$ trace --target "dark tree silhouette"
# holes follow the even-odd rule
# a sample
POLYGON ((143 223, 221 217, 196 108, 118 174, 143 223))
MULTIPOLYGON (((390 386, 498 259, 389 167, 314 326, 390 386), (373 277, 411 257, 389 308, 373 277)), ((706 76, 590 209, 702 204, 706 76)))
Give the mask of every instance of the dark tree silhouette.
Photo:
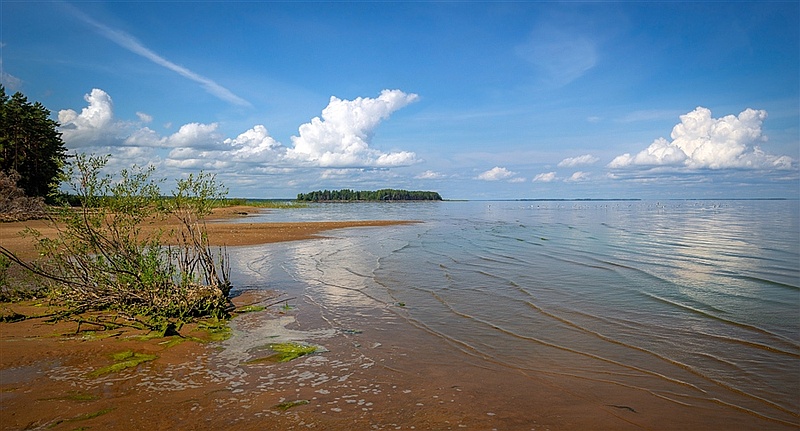
POLYGON ((58 180, 66 159, 66 150, 59 131, 57 122, 49 118, 51 112, 38 102, 32 103, 19 91, 9 98, 3 86, 0 86, 0 169, 8 175, 19 174, 18 184, 29 197, 47 197, 56 190, 59 184, 58 180))
POLYGON ((437 192, 427 191, 414 191, 390 189, 383 189, 375 191, 354 191, 349 189, 333 190, 321 190, 303 194, 298 194, 297 201, 318 202, 329 202, 333 201, 338 202, 365 201, 407 201, 411 200, 415 201, 426 200, 442 200, 442 197, 437 192))

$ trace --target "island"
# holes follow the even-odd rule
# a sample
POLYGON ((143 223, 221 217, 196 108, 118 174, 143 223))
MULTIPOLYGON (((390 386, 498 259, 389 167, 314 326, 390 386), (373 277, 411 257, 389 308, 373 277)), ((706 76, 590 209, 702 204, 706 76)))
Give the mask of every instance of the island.
POLYGON ((439 201, 443 200, 439 193, 431 191, 413 191, 393 189, 384 189, 373 191, 356 191, 348 189, 340 190, 320 190, 307 193, 301 193, 297 195, 297 201, 306 202, 347 202, 370 201, 439 201))

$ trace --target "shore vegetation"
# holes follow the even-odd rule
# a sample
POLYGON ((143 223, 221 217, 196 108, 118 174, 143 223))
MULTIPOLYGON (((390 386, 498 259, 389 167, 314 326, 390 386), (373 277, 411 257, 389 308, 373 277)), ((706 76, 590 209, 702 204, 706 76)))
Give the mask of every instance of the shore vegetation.
POLYGON ((197 317, 224 317, 230 308, 229 266, 225 248, 211 249, 203 219, 226 194, 224 187, 217 183, 213 175, 202 173, 178 180, 170 197, 162 197, 160 190, 163 180, 153 179, 154 167, 124 169, 114 176, 102 173, 108 161, 106 156, 76 155, 61 178, 79 202, 77 207, 66 205, 50 208, 46 223, 57 232, 55 236, 46 236, 31 227, 22 233, 31 239, 40 257, 32 261, 21 258, 0 244, 0 297, 20 297, 7 274, 12 263, 24 268, 37 286, 32 293, 45 296, 65 308, 64 315, 74 315, 89 311, 110 311, 123 314, 153 329, 161 329, 197 317), (147 225, 166 218, 177 220, 176 227, 168 230, 147 225))
POLYGON ((429 191, 413 191, 393 189, 382 189, 374 191, 356 191, 348 189, 343 189, 339 190, 320 190, 307 193, 298 194, 297 201, 304 202, 342 202, 365 201, 441 201, 442 197, 437 192, 429 191))

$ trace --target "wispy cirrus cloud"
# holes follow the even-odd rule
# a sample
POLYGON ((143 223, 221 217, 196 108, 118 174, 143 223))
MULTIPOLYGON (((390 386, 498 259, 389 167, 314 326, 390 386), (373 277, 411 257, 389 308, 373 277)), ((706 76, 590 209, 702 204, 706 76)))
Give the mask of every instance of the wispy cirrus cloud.
POLYGON ((145 46, 133 36, 123 31, 115 29, 95 20, 71 5, 65 4, 68 10, 75 16, 96 30, 99 34, 126 49, 151 61, 199 84, 208 92, 220 99, 235 105, 247 107, 251 106, 250 102, 236 95, 231 91, 208 78, 198 74, 182 66, 176 64, 164 58, 145 46))
POLYGON ((516 47, 516 54, 521 58, 530 63, 539 73, 542 80, 547 84, 557 87, 564 86, 577 79, 596 66, 599 57, 595 41, 590 38, 570 29, 558 27, 554 25, 546 24, 537 27, 531 34, 528 41, 516 47))

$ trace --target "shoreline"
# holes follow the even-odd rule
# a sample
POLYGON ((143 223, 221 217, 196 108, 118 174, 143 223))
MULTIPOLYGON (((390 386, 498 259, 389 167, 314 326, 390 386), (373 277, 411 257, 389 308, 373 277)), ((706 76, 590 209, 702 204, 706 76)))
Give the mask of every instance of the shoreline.
MULTIPOLYGON (((135 388, 149 385, 168 369, 185 367, 219 348, 219 341, 209 340, 210 333, 194 323, 180 329, 180 337, 150 338, 146 331, 127 328, 99 331, 90 324, 80 325, 72 321, 47 322, 42 318, 35 317, 19 322, 0 322, 0 430, 42 429, 82 429, 81 424, 111 430, 148 429, 206 429, 205 423, 212 418, 190 413, 198 407, 183 411, 186 394, 196 395, 213 404, 219 401, 212 393, 230 391, 223 380, 209 381, 199 389, 173 379, 174 387, 184 387, 184 391, 159 390, 140 393, 135 388), (89 376, 93 372, 115 363, 111 356, 125 351, 153 355, 157 358, 130 369, 97 378, 89 376), (173 423, 168 426, 152 426, 153 415, 169 417, 177 412, 182 416, 179 424, 173 423), (152 403, 154 395, 158 397, 159 403, 152 403)), ((411 221, 357 221, 252 223, 228 221, 262 211, 255 207, 227 207, 215 209, 205 220, 211 246, 233 247, 322 238, 326 230, 360 227, 375 227, 415 223, 411 221)), ((45 219, 0 223, 0 240, 5 247, 24 259, 34 259, 36 255, 31 239, 19 235, 27 226, 36 229, 46 237, 57 233, 45 219)), ((3 315, 19 313, 28 316, 48 315, 57 309, 43 300, 14 303, 0 303, 3 315)), ((252 293, 243 291, 231 300, 239 307, 276 299, 270 291, 252 293)), ((269 320, 279 321, 283 312, 272 306, 259 314, 269 320)), ((149 224, 147 228, 169 229, 177 225, 174 221, 166 220, 149 224)), ((204 363, 200 368, 216 369, 225 368, 225 364, 204 363)), ((246 319, 248 315, 238 315, 234 319, 246 319)))
MULTIPOLYGON (((231 320, 232 338, 205 344, 177 337, 137 339, 143 333, 129 330, 94 332, 88 326, 77 332, 75 322, 46 323, 40 319, 0 324, 0 430, 45 429, 63 430, 88 429, 126 430, 135 429, 225 430, 304 429, 342 430, 386 429, 556 430, 797 429, 708 402, 683 407, 667 399, 626 386, 587 381, 570 373, 569 364, 541 373, 510 368, 485 357, 478 357, 414 322, 405 306, 370 301, 337 303, 334 309, 305 295, 292 307, 271 306, 261 311, 241 314, 231 320), (269 351, 268 344, 285 341, 301 342, 319 347, 319 352, 284 363, 257 362, 269 351), (155 355, 155 359, 123 371, 91 378, 91 373, 115 363, 110 355, 124 351, 155 355)), ((214 215, 212 240, 217 244, 223 234, 249 242, 226 245, 252 245, 259 229, 272 231, 257 241, 305 239, 323 236, 325 229, 410 223, 406 222, 258 223, 225 223, 226 219, 241 216, 241 207, 214 215)), ((236 306, 272 304, 278 298, 273 291, 245 291, 233 299, 236 306)), ((23 314, 46 313, 47 307, 28 303, 29 309, 14 308, 23 314)), ((208 337, 191 325, 181 328, 182 336, 208 337)))
MULTIPOLYGON (((256 207, 240 206, 215 208, 211 214, 205 218, 205 225, 211 246, 243 246, 311 239, 320 236, 324 231, 343 228, 364 227, 376 227, 417 223, 409 220, 380 220, 305 222, 271 222, 249 223, 241 220, 247 216, 264 210, 256 207)), ((31 259, 36 257, 31 240, 20 235, 27 226, 40 231, 44 237, 56 235, 56 230, 45 220, 30 220, 24 221, 0 223, 0 244, 25 259, 31 259)), ((144 229, 162 229, 166 231, 178 226, 177 221, 168 219, 145 224, 144 229)))

